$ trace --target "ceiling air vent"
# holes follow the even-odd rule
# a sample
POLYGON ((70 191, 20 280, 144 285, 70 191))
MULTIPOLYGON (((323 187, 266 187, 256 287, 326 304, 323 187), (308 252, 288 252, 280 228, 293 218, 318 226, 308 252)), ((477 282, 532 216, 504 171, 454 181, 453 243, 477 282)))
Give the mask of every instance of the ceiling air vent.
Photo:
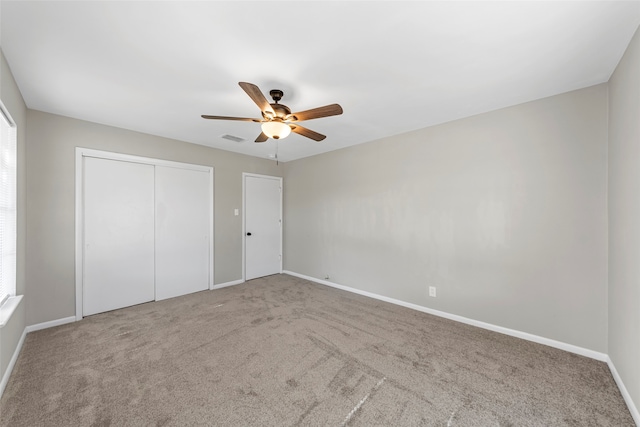
POLYGON ((222 135, 221 138, 229 140, 235 142, 239 143, 240 142, 245 141, 245 139, 237 136, 226 134, 224 135, 222 135))

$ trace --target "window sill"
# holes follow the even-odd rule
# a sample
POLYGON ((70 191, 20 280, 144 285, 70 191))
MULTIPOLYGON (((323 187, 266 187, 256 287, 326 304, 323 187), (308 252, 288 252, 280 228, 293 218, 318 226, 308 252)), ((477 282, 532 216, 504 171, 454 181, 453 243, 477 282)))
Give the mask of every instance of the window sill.
POLYGON ((11 317, 15 310, 18 306, 23 297, 22 294, 18 296, 10 297, 0 307, 0 328, 4 327, 9 321, 11 317))

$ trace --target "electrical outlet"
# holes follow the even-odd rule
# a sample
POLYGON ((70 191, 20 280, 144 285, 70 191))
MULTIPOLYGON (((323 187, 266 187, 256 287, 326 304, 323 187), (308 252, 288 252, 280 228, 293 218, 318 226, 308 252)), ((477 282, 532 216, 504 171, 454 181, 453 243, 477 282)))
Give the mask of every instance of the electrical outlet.
POLYGON ((436 297, 436 287, 432 286, 429 286, 429 296, 432 297, 436 297))

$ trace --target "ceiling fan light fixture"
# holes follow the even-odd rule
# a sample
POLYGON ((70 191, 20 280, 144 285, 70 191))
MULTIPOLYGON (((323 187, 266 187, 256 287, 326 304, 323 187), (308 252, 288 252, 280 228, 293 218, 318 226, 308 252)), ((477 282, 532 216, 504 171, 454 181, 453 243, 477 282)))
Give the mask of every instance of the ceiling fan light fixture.
POLYGON ((280 121, 274 120, 273 121, 263 122, 261 126, 262 132, 270 138, 275 139, 282 139, 287 137, 291 132, 291 128, 286 124, 280 121))

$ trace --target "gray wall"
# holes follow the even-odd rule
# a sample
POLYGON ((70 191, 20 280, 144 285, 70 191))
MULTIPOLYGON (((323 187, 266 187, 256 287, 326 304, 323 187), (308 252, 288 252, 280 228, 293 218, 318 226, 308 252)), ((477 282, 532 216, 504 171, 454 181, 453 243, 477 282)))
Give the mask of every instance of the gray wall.
MULTIPOLYGON (((24 295, 26 291, 25 278, 26 199, 25 195, 26 183, 26 160, 25 156, 26 138, 26 125, 27 109, 3 53, 0 50, 0 98, 10 113, 17 126, 17 159, 18 163, 17 192, 17 290, 17 295, 24 295)), ((7 367, 25 327, 25 302, 24 299, 14 313, 9 323, 0 329, 0 379, 2 379, 7 367)))
POLYGON ((609 312, 609 355, 613 362, 637 408, 640 407, 640 221, 640 31, 638 29, 609 83, 609 290, 608 294, 609 312))
POLYGON ((329 274, 331 282, 602 352, 607 352, 607 88, 604 84, 292 162, 285 164, 285 269, 321 279, 329 274), (427 285, 437 286, 438 298, 428 298, 427 285))
POLYGON ((215 284, 242 279, 242 231, 241 216, 233 216, 234 208, 242 209, 242 171, 281 176, 282 166, 278 167, 275 162, 187 143, 36 111, 28 110, 27 181, 27 273, 27 324, 30 325, 75 315, 75 213, 75 150, 77 146, 156 158, 211 166, 215 167, 215 284))

